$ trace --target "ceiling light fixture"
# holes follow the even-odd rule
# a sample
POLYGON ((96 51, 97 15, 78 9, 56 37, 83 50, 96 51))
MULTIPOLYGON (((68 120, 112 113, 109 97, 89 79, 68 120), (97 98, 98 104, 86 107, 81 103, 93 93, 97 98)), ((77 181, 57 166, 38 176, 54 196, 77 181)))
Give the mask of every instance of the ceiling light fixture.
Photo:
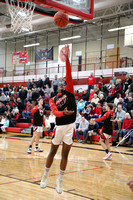
POLYGON ((82 37, 80 35, 76 35, 78 36, 74 36, 65 38, 59 39, 62 41, 71 40, 72 39, 76 39, 82 37))
POLYGON ((130 25, 128 26, 121 27, 117 28, 107 30, 110 32, 121 30, 122 30, 126 29, 131 28, 133 27, 133 25, 130 25))
POLYGON ((39 43, 34 43, 36 44, 31 44, 25 45, 22 47, 28 47, 37 46, 41 44, 39 43))

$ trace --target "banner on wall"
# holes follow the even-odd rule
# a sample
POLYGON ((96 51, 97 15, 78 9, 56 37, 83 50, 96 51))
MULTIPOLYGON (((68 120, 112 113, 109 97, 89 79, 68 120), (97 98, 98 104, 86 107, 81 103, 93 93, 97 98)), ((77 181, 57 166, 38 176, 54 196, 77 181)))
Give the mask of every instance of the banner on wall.
MULTIPOLYGON (((63 56, 62 51, 63 50, 65 49, 65 45, 59 45, 58 54, 58 64, 63 65, 64 65, 65 61, 65 57, 63 56)), ((68 44, 69 46, 69 58, 71 64, 72 56, 72 44, 68 44)))
POLYGON ((28 61, 27 56, 28 58, 28 50, 24 51, 12 52, 12 63, 13 65, 22 64, 26 64, 28 61))
POLYGON ((42 62, 46 61, 53 60, 53 47, 49 47, 51 48, 48 48, 36 50, 36 52, 35 56, 36 62, 42 62))

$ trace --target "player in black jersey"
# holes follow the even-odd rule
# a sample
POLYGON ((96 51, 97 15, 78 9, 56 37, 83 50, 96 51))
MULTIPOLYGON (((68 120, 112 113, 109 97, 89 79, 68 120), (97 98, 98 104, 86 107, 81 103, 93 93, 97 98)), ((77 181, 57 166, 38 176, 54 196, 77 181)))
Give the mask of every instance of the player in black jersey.
POLYGON ((63 143, 61 156, 60 169, 60 173, 59 177, 56 181, 56 191, 61 194, 63 190, 62 187, 62 181, 64 173, 66 168, 68 156, 70 150, 73 142, 72 140, 73 134, 75 128, 76 112, 76 108, 77 108, 74 95, 73 80, 72 82, 71 68, 68 56, 69 54, 69 47, 67 44, 64 51, 62 51, 62 55, 65 57, 66 61, 66 81, 67 85, 64 89, 64 85, 60 85, 58 89, 58 94, 50 100, 50 106, 53 113, 56 117, 56 125, 54 130, 55 134, 54 138, 52 140, 51 149, 46 161, 45 171, 41 181, 40 186, 41 188, 45 188, 47 185, 48 172, 53 162, 54 157, 57 151, 60 144, 61 143, 63 143))
POLYGON ((36 142, 36 146, 35 147, 34 152, 42 152, 44 151, 40 149, 38 145, 39 143, 39 139, 41 134, 43 130, 43 126, 45 127, 44 111, 43 108, 43 99, 40 97, 38 100, 38 105, 35 106, 31 111, 31 112, 33 115, 33 136, 30 143, 27 153, 31 154, 32 150, 32 146, 34 142, 36 142))

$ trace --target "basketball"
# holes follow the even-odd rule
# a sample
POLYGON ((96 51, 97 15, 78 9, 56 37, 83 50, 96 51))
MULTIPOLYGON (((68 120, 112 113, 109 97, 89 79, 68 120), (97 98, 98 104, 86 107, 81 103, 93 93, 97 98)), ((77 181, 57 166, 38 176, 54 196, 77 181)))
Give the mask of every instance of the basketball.
POLYGON ((56 26, 60 27, 64 27, 68 24, 69 20, 68 16, 64 13, 62 12, 57 12, 54 17, 54 22, 56 25, 56 26))

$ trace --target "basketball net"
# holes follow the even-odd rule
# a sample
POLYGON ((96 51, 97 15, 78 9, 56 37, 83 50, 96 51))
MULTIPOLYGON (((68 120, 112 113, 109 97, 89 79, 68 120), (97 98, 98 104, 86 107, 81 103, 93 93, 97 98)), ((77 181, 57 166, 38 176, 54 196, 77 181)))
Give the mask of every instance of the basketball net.
POLYGON ((19 33, 29 31, 33 30, 32 29, 32 23, 31 25, 33 13, 35 8, 35 4, 31 2, 25 0, 22 2, 20 2, 16 0, 6 0, 6 2, 11 18, 11 31, 13 31, 15 33, 19 33))

